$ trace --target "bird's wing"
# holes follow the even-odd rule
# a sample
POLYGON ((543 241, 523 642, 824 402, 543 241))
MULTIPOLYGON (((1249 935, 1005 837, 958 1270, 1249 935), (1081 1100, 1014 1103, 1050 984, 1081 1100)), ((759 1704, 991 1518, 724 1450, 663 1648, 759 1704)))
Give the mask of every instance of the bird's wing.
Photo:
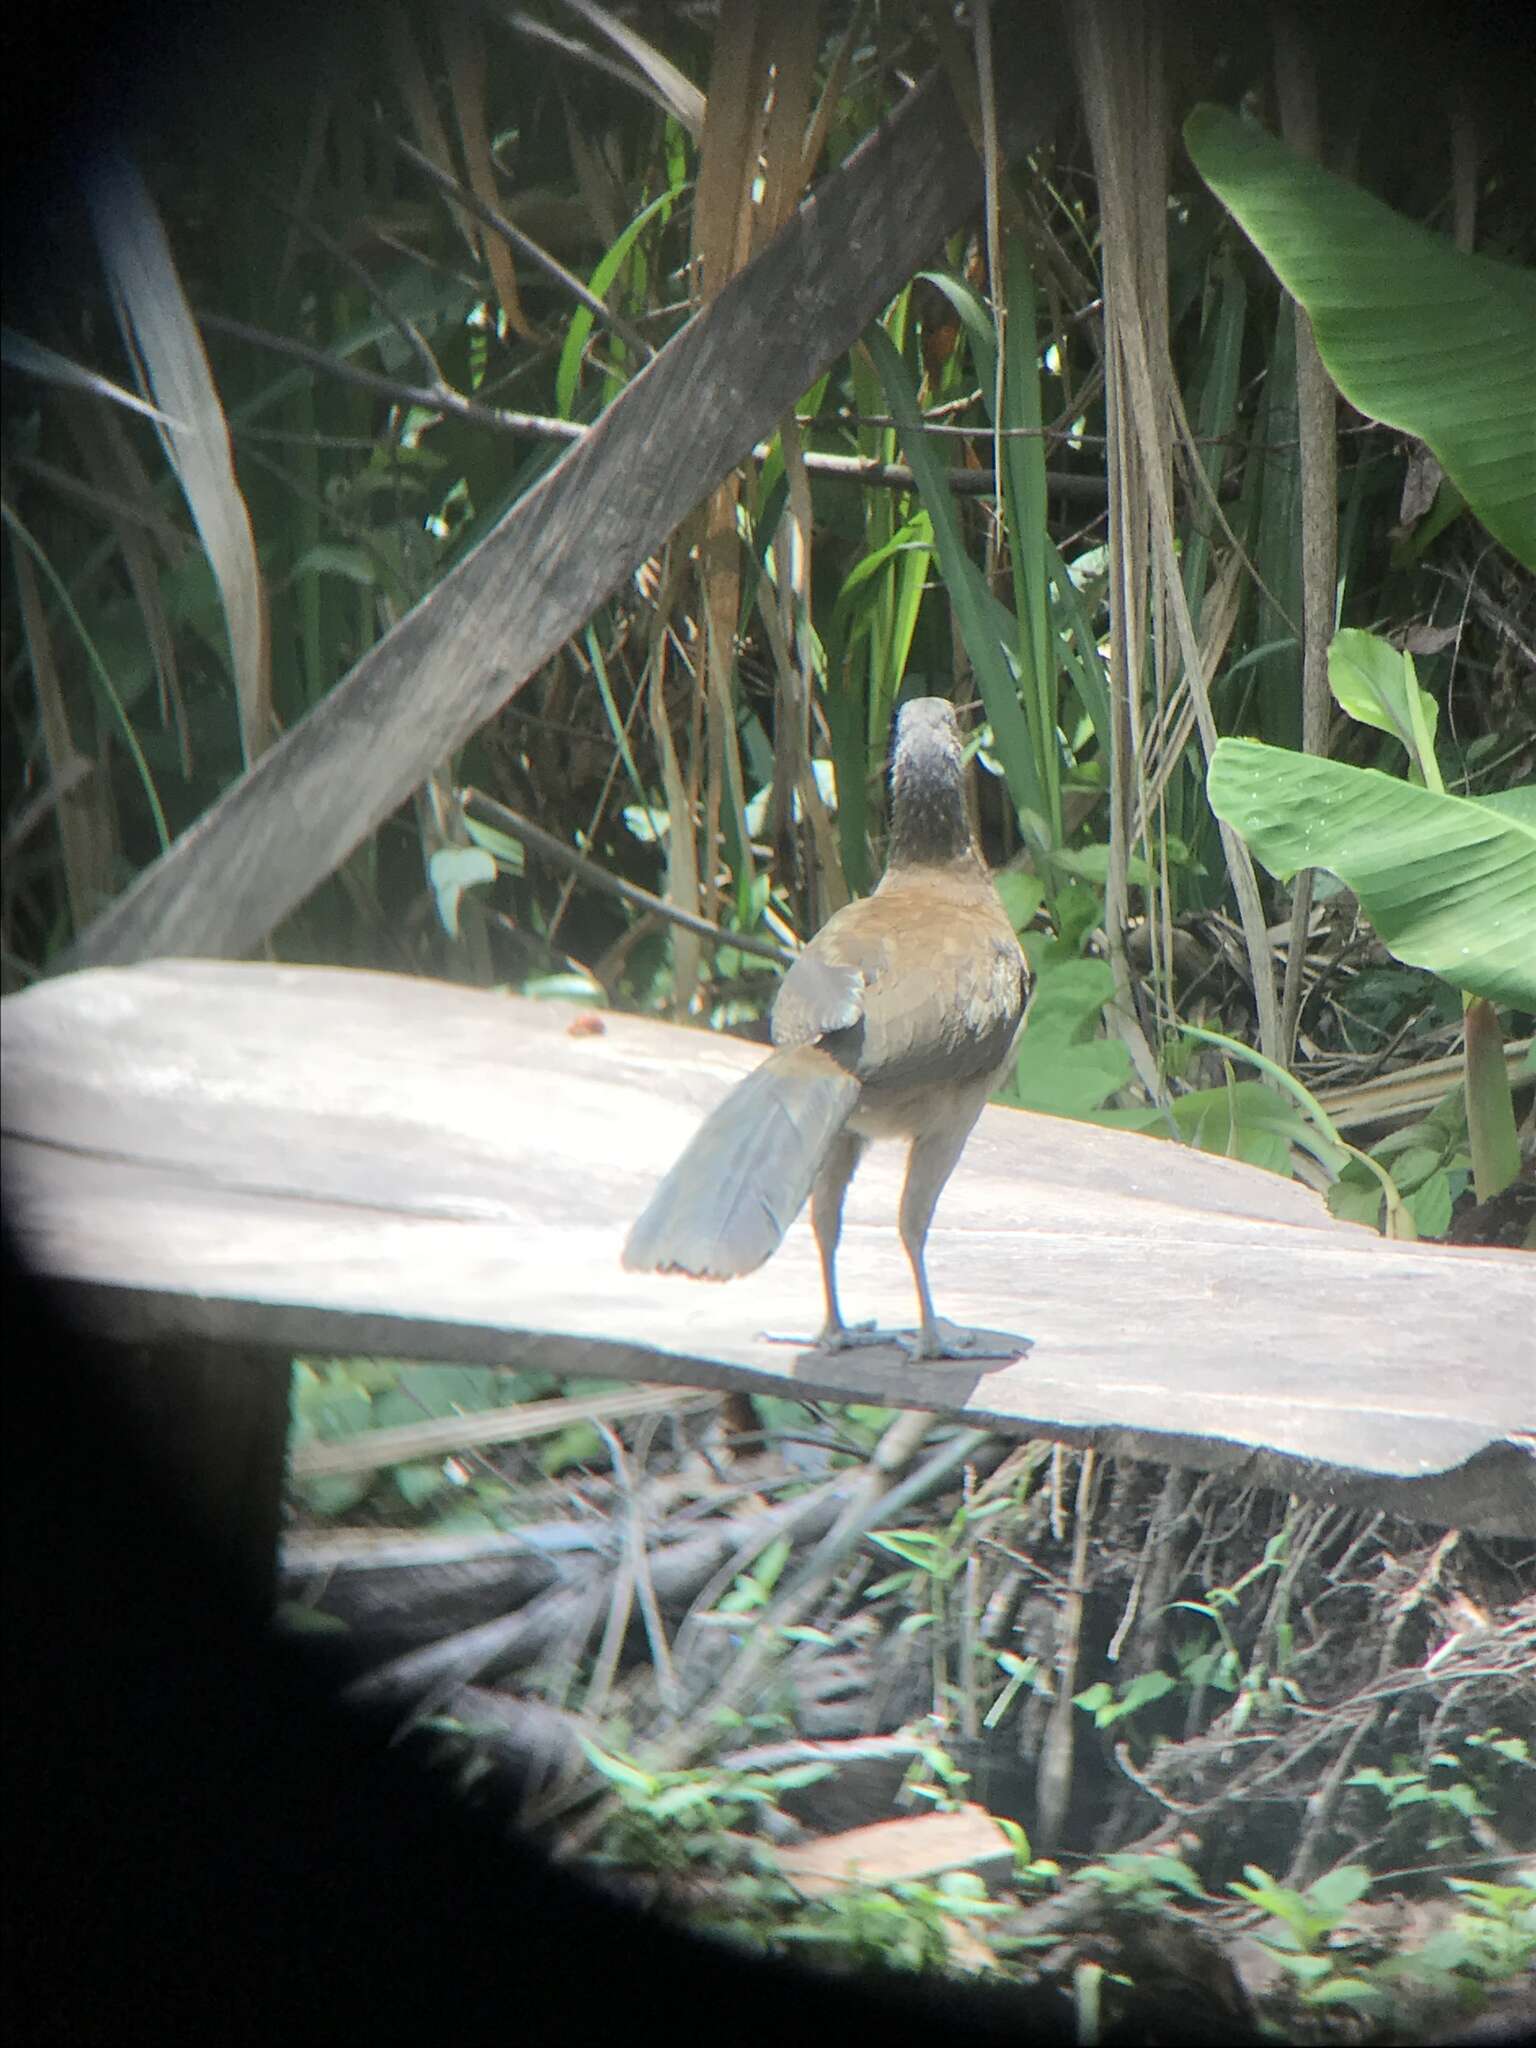
POLYGON ((994 1071, 1005 1061, 1022 1016, 1025 992, 1024 959, 990 879, 978 863, 891 873, 874 896, 849 905, 834 915, 795 962, 781 987, 773 1015, 773 1039, 782 1046, 819 1042, 866 1085, 883 1089, 962 1081, 994 1071))

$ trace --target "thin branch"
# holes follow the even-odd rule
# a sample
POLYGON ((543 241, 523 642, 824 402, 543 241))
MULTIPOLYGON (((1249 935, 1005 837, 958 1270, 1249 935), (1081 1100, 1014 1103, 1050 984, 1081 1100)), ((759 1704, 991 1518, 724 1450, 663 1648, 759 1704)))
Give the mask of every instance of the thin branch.
MULTIPOLYGON (((909 490, 916 487, 914 473, 906 464, 884 463, 857 457, 807 451, 803 458, 809 473, 841 478, 875 487, 909 490)), ((1048 469, 1046 473, 1047 487, 1062 496, 1100 504, 1106 499, 1106 485, 1102 477, 1048 469)), ((951 491, 960 496, 989 496, 997 489, 993 469, 989 466, 973 470, 950 467, 944 471, 944 481, 951 491)), ((767 444, 760 444, 753 452, 755 461, 764 462, 769 454, 767 444)))
POLYGON ((639 886, 614 876, 555 836, 470 786, 455 792, 465 814, 503 832, 579 876, 598 889, 643 910, 723 945, 786 965, 794 959, 794 953, 772 941, 751 934, 732 932, 683 910, 639 886))
MULTIPOLYGON (((271 350, 396 403, 444 413, 513 437, 559 440, 568 444, 583 440, 591 428, 581 423, 552 416, 495 408, 467 398, 447 385, 417 385, 359 367, 325 350, 222 315, 201 311, 196 315, 201 326, 271 350)), ((908 490, 916 488, 914 473, 906 464, 881 463, 858 457, 808 451, 803 458, 809 472, 881 488, 908 490)), ((1046 473, 1048 487, 1062 496, 1097 503, 1106 496, 1103 479, 1049 468, 1046 473)), ((958 495, 987 495, 996 488, 991 468, 970 470, 953 467, 944 472, 947 486, 958 495)), ((771 451, 768 443, 759 443, 752 451, 755 462, 766 463, 771 451)), ((251 431, 236 425, 235 434, 251 431)))
POLYGON ((578 423, 491 408, 464 397, 446 384, 431 386, 415 385, 358 367, 328 351, 225 316, 199 310, 196 316, 199 326, 246 341, 335 376, 339 380, 394 402, 452 415, 501 433, 573 441, 583 438, 587 429, 578 423))
POLYGON ((420 364, 431 388, 448 388, 441 369, 430 346, 418 328, 398 310, 364 264, 314 219, 292 206, 264 181, 257 179, 258 186, 272 206, 280 212, 359 283, 420 364))
POLYGON ((387 137, 393 148, 425 176, 437 188, 514 247, 562 287, 642 360, 650 361, 657 352, 629 321, 609 308, 605 302, 555 258, 496 209, 446 173, 402 137, 389 132, 387 137))

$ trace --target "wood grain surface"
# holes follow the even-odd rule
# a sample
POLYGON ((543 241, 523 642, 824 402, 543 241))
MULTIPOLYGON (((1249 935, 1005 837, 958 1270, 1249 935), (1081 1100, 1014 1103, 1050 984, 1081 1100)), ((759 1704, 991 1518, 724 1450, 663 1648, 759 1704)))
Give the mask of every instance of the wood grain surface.
MULTIPOLYGON (((555 1372, 889 1402, 1116 1452, 1239 1472, 1261 1482, 1439 1521, 1536 1533, 1536 1270, 1524 1254, 1395 1243, 1333 1218, 1300 1184, 1156 1139, 1001 1108, 988 1109, 940 1205, 929 1248, 935 1292, 947 1317, 1031 1340, 1012 1361, 913 1365, 895 1347, 825 1356, 808 1343, 821 1311, 814 1246, 804 1217, 761 1272, 724 1286, 625 1274, 618 1255, 627 1226, 698 1120, 762 1049, 656 1022, 385 975, 219 962, 167 961, 63 977, 2 1004, 6 1207, 33 1262, 64 1281, 80 1311, 114 1336, 542 1367, 555 1372)), ((912 1320, 910 1278, 894 1227, 903 1153, 877 1146, 853 1189, 842 1250, 847 1313, 901 1326, 912 1320)))

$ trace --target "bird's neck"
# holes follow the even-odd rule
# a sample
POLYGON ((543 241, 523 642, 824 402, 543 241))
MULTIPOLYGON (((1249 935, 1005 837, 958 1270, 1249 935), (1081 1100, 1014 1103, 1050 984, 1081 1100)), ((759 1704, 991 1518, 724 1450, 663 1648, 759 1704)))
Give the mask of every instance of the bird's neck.
POLYGON ((893 765, 891 830, 887 853, 887 868, 947 865, 974 853, 974 840, 966 802, 963 759, 958 749, 926 736, 920 743, 902 747, 893 765))

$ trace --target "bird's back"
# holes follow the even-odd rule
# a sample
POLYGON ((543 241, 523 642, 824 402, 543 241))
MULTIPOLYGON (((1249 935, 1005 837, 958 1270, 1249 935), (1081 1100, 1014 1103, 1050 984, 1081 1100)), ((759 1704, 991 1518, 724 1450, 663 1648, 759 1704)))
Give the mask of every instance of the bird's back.
POLYGON ((828 921, 787 976, 773 1013, 774 1039, 779 1046, 819 1042, 860 1080, 863 1105, 870 1108, 932 1085, 992 1083, 1005 1066, 1022 1020, 1026 981, 1025 960, 990 876, 978 859, 968 856, 941 865, 891 868, 873 895, 844 907, 828 921))

